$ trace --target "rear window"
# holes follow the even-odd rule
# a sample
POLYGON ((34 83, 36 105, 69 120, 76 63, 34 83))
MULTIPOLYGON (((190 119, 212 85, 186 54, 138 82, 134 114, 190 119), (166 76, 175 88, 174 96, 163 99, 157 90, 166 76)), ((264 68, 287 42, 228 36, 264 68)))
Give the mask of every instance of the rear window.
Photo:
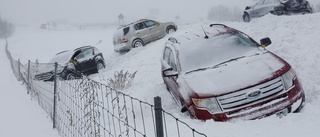
POLYGON ((127 27, 123 29, 124 35, 124 36, 129 32, 130 28, 128 27, 127 27))

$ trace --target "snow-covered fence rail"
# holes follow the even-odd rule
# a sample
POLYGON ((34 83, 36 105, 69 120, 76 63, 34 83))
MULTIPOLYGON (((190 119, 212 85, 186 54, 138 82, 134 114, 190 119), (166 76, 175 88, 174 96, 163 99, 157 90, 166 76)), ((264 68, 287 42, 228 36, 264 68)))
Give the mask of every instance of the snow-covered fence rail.
POLYGON ((8 43, 6 46, 6 52, 13 71, 18 80, 22 81, 27 87, 28 94, 32 95, 32 98, 37 100, 39 104, 51 118, 53 122, 53 127, 57 129, 61 136, 66 137, 74 136, 75 137, 160 137, 206 137, 206 135, 197 131, 186 123, 180 120, 164 110, 158 105, 153 105, 147 102, 142 101, 137 98, 132 97, 116 90, 108 86, 85 77, 81 79, 71 80, 66 80, 40 81, 33 77, 41 72, 42 67, 49 68, 54 66, 54 64, 46 64, 29 62, 25 65, 21 64, 19 60, 15 60, 11 55, 8 49, 8 43), (159 111, 161 115, 160 122, 157 116, 159 116, 159 111))

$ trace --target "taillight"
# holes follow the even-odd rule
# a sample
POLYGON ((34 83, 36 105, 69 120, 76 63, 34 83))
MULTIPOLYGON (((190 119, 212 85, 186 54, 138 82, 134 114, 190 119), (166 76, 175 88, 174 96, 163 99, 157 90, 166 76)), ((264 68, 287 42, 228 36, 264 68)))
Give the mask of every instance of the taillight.
POLYGON ((122 41, 122 43, 125 43, 129 41, 125 38, 123 38, 122 41))

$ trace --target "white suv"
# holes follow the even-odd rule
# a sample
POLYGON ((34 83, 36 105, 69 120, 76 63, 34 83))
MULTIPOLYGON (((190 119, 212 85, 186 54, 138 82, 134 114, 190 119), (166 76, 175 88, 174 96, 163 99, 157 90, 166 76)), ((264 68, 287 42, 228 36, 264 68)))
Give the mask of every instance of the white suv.
POLYGON ((174 32, 177 30, 177 26, 172 22, 167 22, 161 23, 156 21, 144 19, 144 20, 137 21, 121 27, 116 30, 113 36, 114 51, 119 52, 128 51, 132 48, 143 46, 148 43, 154 41, 163 37, 167 34, 174 32))

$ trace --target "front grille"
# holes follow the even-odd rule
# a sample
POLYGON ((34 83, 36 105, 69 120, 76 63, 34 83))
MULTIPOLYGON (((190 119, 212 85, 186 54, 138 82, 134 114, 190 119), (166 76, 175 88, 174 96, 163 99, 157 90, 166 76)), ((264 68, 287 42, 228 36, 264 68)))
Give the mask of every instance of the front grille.
POLYGON ((53 76, 52 72, 46 72, 48 73, 44 73, 35 75, 35 79, 38 80, 48 80, 53 76))
POLYGON ((253 104, 257 102, 259 102, 276 95, 281 92, 284 91, 284 87, 283 82, 281 76, 277 78, 269 81, 259 85, 250 88, 235 92, 224 95, 217 97, 222 109, 225 110, 235 109, 253 104), (252 95, 251 97, 249 96, 252 95))

